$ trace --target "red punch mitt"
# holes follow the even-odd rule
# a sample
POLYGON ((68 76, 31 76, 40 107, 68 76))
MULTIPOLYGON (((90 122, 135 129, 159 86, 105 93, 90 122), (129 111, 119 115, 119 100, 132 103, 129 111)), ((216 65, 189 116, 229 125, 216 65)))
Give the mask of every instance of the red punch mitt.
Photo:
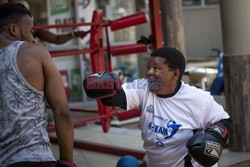
POLYGON ((73 162, 65 160, 57 160, 56 167, 77 167, 73 162))

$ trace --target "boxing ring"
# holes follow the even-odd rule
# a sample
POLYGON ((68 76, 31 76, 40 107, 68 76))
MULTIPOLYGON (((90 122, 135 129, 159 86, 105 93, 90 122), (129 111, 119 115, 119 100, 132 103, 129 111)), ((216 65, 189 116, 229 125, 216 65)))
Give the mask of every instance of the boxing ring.
MULTIPOLYGON (((89 26, 91 28, 86 32, 90 33, 90 44, 89 49, 76 50, 58 51, 52 52, 50 53, 53 58, 57 57, 66 56, 70 56, 90 53, 90 58, 92 70, 92 73, 95 73, 103 71, 112 71, 111 60, 111 56, 123 56, 129 54, 148 52, 148 44, 138 43, 126 45, 111 46, 109 40, 108 27, 112 31, 114 31, 128 27, 137 25, 145 23, 148 21, 145 12, 141 12, 131 15, 114 20, 103 20, 103 11, 97 8, 93 13, 91 23, 79 23, 55 25, 43 25, 35 26, 35 29, 42 29, 61 28, 85 26, 89 26), (106 64, 104 55, 105 51, 109 61, 106 64), (104 46, 103 41, 105 35, 106 39, 106 46, 104 46)), ((106 133, 109 131, 111 124, 112 117, 116 116, 119 121, 125 120, 136 117, 140 116, 140 111, 136 109, 120 112, 116 111, 114 107, 105 106, 101 103, 100 99, 97 99, 98 111, 75 109, 71 108, 70 111, 73 112, 86 112, 97 113, 97 115, 83 119, 72 122, 74 127, 78 127, 86 125, 87 122, 93 121, 100 120, 103 132, 106 133)), ((84 149, 118 155, 131 155, 139 159, 143 158, 146 152, 132 149, 118 147, 107 145, 99 144, 77 140, 74 140, 74 147, 77 148, 84 149)), ((162 35, 160 15, 159 6, 159 1, 149 0, 150 17, 151 25, 151 29, 153 40, 152 48, 154 49, 162 46, 162 35)), ((48 125, 47 130, 49 132, 53 132, 56 128, 52 125, 48 125)), ((57 143, 57 138, 50 135, 50 141, 53 143, 57 143)))

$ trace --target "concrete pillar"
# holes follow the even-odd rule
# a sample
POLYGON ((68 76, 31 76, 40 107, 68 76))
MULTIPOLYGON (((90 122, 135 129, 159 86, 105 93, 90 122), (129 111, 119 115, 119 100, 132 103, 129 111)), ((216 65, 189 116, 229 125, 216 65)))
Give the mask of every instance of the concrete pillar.
POLYGON ((235 55, 243 55, 250 54, 250 46, 249 48, 250 40, 250 1, 248 0, 221 0, 221 17, 222 25, 223 43, 224 51, 226 54, 235 55))
POLYGON ((229 149, 236 151, 250 151, 250 0, 221 0, 221 13, 222 29, 223 39, 224 61, 223 59, 224 67, 225 95, 226 99, 226 108, 231 117, 233 124, 232 130, 230 134, 230 140, 229 149))
POLYGON ((185 56, 185 44, 183 20, 182 1, 183 0, 160 0, 161 15, 162 21, 162 29, 164 45, 166 47, 172 47, 176 48, 182 52, 185 56))

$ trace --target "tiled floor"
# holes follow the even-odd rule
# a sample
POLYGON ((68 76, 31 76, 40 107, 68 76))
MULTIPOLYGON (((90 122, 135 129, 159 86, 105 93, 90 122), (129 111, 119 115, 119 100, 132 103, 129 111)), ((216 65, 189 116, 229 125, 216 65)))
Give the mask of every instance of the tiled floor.
MULTIPOLYGON (((219 167, 227 167, 232 166, 237 167, 235 166, 239 167, 243 167, 242 165, 240 166, 241 163, 246 161, 250 161, 250 152, 239 152, 231 151, 227 149, 225 149, 219 162, 219 167)), ((245 167, 249 167, 249 165, 247 166, 243 166, 245 167)))
MULTIPOLYGON (((139 129, 137 127, 138 123, 134 123, 130 125, 126 125, 121 127, 111 127, 108 133, 103 133, 100 125, 93 123, 88 123, 87 125, 79 128, 75 128, 74 133, 75 131, 75 139, 78 140, 85 141, 102 144, 113 146, 128 148, 142 151, 146 151, 143 148, 143 143, 141 138, 139 129)), ((74 149, 74 161, 78 167, 116 167, 116 165, 121 156, 117 155, 101 153, 88 150, 78 149, 74 149)), ((221 158, 218 164, 221 167, 227 167, 233 164, 236 164, 243 161, 250 160, 250 152, 235 152, 225 149, 221 158)), ((58 146, 53 143, 52 147, 53 153, 58 160, 58 146)), ((55 135, 55 133, 51 133, 50 135, 55 135)), ((132 121, 135 122, 137 121, 132 121)))
MULTIPOLYGON (((116 164, 120 157, 109 154, 105 154, 91 151, 76 149, 74 149, 74 163, 79 167, 116 167, 116 164)), ((56 158, 58 159, 58 146, 53 144, 52 147, 53 152, 56 158)))
MULTIPOLYGON (((111 128, 108 133, 103 133, 101 128, 100 125, 88 124, 88 125, 74 130, 76 140, 79 140, 102 144, 114 146, 127 148, 144 151, 143 147, 143 143, 140 136, 140 132, 139 129, 131 129, 127 128, 111 127, 111 128)), ((78 149, 74 149, 74 161, 77 165, 79 167, 116 167, 116 165, 121 156, 117 155, 108 154, 97 152, 86 150, 78 149)), ((58 146, 54 144, 53 143, 52 148, 53 152, 56 158, 58 159, 58 146)), ((56 135, 53 133, 49 134, 52 135, 56 135)))

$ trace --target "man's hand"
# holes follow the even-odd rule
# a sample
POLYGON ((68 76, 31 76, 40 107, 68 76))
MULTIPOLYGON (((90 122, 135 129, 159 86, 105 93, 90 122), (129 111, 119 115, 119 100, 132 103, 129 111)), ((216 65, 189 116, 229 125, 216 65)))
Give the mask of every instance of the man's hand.
POLYGON ((73 37, 83 38, 90 32, 88 31, 73 31, 72 34, 73 37))

